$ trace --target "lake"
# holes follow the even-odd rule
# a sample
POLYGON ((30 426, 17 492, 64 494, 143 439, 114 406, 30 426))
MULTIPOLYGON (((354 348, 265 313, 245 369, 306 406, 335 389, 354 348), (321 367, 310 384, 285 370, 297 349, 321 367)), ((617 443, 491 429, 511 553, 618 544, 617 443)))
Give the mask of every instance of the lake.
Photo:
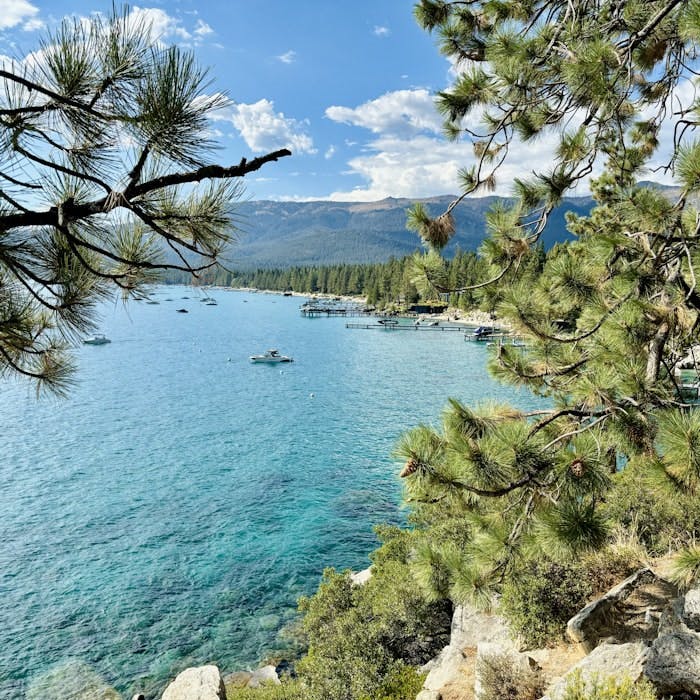
POLYGON ((400 433, 421 422, 436 423, 449 395, 471 404, 489 397, 529 407, 534 400, 495 383, 485 374, 485 344, 464 342, 463 333, 347 329, 345 318, 302 318, 299 297, 210 289, 218 305, 202 304, 203 293, 186 287, 160 287, 153 294, 159 304, 104 305, 101 328, 113 342, 77 348, 78 384, 67 399, 37 398, 31 385, 10 380, 2 382, 0 485, 0 698, 37 697, 82 669, 126 694, 161 692, 168 680, 190 664, 217 663, 224 673, 252 666, 289 643, 282 630, 294 618, 297 597, 314 592, 324 567, 363 569, 376 542, 371 525, 382 522, 401 523, 399 464, 390 457, 400 433), (270 347, 294 357, 293 364, 253 365, 247 357, 270 347))

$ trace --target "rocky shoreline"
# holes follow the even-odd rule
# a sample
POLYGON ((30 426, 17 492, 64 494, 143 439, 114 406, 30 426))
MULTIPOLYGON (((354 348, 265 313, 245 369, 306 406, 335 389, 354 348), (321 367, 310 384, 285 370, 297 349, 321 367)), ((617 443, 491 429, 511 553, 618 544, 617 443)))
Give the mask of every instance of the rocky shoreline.
MULTIPOLYGON (((484 612, 468 605, 457 606, 453 613, 449 645, 420 670, 427 674, 423 687, 415 700, 486 700, 485 669, 497 658, 526 674, 534 674, 546 690, 540 700, 562 700, 568 682, 575 678, 587 688, 608 678, 618 682, 625 678, 634 683, 644 678, 651 682, 659 696, 688 698, 700 696, 700 587, 681 592, 664 577, 663 565, 651 566, 640 569, 579 611, 569 622, 567 628, 568 642, 552 648, 528 649, 517 638, 513 638, 504 620, 495 613, 484 612)), ((223 676, 215 665, 187 668, 169 684, 162 695, 162 700, 227 700, 226 689, 257 688, 264 684, 281 684, 278 669, 270 664, 253 671, 240 671, 223 676)), ((371 576, 371 569, 351 574, 355 585, 363 585, 371 576)), ((143 695, 137 694, 131 700, 147 700, 143 695)))

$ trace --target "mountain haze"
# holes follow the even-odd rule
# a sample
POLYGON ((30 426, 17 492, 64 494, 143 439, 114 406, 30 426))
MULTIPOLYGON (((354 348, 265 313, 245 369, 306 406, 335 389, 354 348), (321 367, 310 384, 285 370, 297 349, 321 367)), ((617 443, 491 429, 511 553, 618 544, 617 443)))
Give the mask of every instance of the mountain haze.
MULTIPOLYGON (((335 202, 331 201, 285 202, 264 200, 243 202, 237 207, 236 216, 241 232, 239 240, 227 257, 231 265, 239 269, 344 263, 361 263, 384 262, 390 258, 408 255, 420 248, 420 241, 415 233, 406 229, 406 211, 416 201, 422 202, 433 216, 442 212, 455 197, 450 194, 418 200, 403 198, 388 198, 375 202, 335 202)), ((498 197, 468 198, 454 210, 457 231, 446 251, 449 256, 458 247, 463 250, 476 250, 485 236, 485 214, 495 202, 504 200, 498 197)), ((591 206, 591 198, 569 198, 552 216, 543 237, 546 248, 569 237, 565 229, 564 215, 567 210, 586 215, 591 206)))

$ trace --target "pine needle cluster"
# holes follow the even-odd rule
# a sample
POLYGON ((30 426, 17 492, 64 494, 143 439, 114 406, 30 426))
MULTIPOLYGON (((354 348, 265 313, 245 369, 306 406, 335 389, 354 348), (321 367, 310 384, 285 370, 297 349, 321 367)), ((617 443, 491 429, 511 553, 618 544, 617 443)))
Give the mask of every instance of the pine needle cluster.
POLYGON ((63 392, 71 385, 70 347, 83 335, 94 330, 96 304, 117 289, 124 298, 141 298, 160 270, 178 270, 194 275, 216 265, 224 245, 236 237, 235 204, 242 194, 241 177, 291 153, 284 149, 225 168, 209 160, 215 149, 207 127, 209 114, 229 103, 226 96, 211 90, 211 80, 189 52, 159 44, 148 24, 125 7, 105 16, 96 14, 88 21, 68 17, 40 43, 40 50, 27 59, 6 60, 0 68, 0 362, 0 374, 19 374, 36 380, 38 387, 63 392))

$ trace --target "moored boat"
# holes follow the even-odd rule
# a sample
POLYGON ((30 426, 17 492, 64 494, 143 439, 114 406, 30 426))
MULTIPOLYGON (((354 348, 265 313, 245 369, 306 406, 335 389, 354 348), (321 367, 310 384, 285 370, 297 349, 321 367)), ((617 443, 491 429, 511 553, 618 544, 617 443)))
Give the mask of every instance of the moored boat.
POLYGON ((99 345, 106 344, 111 342, 111 340, 107 338, 104 334, 96 334, 88 338, 83 339, 83 344, 95 345, 99 345))
POLYGON ((254 355, 250 356, 250 361, 256 363, 271 363, 292 362, 293 358, 280 354, 278 350, 274 349, 270 349, 261 355, 254 355))

